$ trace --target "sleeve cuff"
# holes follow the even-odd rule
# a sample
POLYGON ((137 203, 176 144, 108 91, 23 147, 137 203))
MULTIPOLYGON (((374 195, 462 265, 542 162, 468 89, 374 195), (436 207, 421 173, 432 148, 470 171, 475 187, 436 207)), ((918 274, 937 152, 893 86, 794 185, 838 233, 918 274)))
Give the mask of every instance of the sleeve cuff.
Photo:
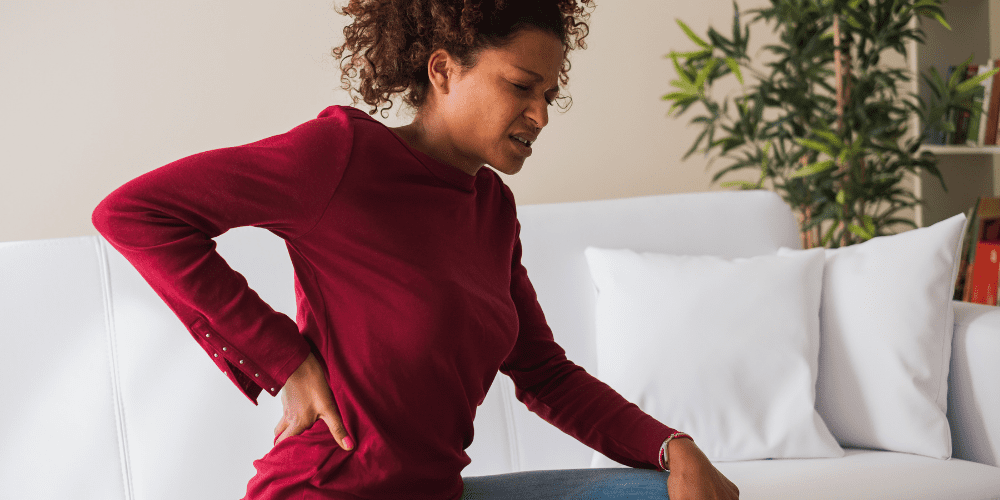
POLYGON ((283 349, 284 359, 275 361, 272 366, 266 367, 247 356, 236 346, 224 339, 201 318, 197 318, 189 329, 198 342, 224 374, 256 405, 259 394, 263 391, 275 397, 288 378, 308 356, 310 351, 308 343, 302 338, 289 349, 283 349))

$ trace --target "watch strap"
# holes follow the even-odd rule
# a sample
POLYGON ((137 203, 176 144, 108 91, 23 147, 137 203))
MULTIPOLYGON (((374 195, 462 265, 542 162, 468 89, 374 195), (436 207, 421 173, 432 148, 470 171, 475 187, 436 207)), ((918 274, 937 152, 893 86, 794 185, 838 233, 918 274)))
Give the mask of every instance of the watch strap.
POLYGON ((660 448, 658 456, 659 465, 662 471, 669 471, 669 464, 668 445, 671 440, 678 438, 685 438, 693 441, 693 438, 689 435, 682 432, 676 431, 671 434, 665 439, 660 448))

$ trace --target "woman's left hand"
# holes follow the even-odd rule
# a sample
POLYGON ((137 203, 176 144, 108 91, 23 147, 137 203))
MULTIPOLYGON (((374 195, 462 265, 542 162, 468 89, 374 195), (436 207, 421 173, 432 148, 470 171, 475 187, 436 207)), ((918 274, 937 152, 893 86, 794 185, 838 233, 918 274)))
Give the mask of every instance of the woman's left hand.
POLYGON ((738 499, 739 489, 720 472, 714 466, 692 440, 683 438, 672 439, 668 444, 668 456, 670 472, 668 479, 668 496, 670 500, 733 500, 738 499))

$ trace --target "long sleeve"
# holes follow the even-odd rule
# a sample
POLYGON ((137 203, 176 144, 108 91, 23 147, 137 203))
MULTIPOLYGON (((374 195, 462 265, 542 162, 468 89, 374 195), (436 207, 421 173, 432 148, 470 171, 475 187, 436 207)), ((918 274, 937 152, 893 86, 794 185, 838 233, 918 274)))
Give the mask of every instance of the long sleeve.
POLYGON ((213 238, 237 226, 263 227, 289 242, 305 234, 320 220, 341 178, 351 153, 352 133, 346 114, 333 106, 316 118, 285 133, 241 146, 213 150, 183 158, 131 180, 107 196, 95 209, 91 218, 95 227, 137 270, 178 317, 209 356, 254 404, 262 389, 274 395, 308 355, 310 347, 292 318, 273 310, 218 253, 213 238))
POLYGON ((634 468, 660 469, 658 455, 661 444, 675 430, 659 422, 567 358, 563 349, 555 342, 521 260, 520 225, 518 221, 512 262, 511 291, 519 319, 519 333, 515 346, 499 369, 514 381, 516 397, 532 411, 564 432, 615 461, 634 468))

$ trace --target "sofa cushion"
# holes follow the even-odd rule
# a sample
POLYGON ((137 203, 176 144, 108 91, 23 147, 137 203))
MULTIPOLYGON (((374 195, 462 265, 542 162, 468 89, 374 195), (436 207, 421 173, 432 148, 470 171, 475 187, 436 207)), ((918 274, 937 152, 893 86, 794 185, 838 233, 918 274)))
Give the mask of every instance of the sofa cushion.
POLYGON ((105 253, 95 236, 46 240, 0 243, 0 377, 4 382, 3 399, 0 405, 0 499, 53 499, 108 500, 128 498, 123 464, 126 457, 119 446, 119 421, 116 405, 114 360, 108 335, 111 323, 108 281, 104 272, 105 253))
POLYGON ((946 412, 948 375, 954 320, 951 297, 960 245, 966 217, 960 214, 934 225, 890 236, 878 237, 857 245, 826 251, 821 314, 820 370, 817 386, 817 408, 832 432, 843 446, 915 453, 940 458, 951 457, 951 437, 946 412))
POLYGON ((844 457, 832 459, 821 458, 717 463, 716 467, 739 488, 741 500, 771 500, 778 499, 811 500, 883 500, 887 499, 928 500, 952 499, 957 500, 981 500, 996 499, 1000 493, 1000 468, 957 459, 943 460, 905 453, 851 449, 847 449, 844 457))
MULTIPOLYGON (((596 295, 583 252, 587 246, 694 255, 710 253, 728 258, 773 254, 782 246, 794 247, 799 244, 797 225, 788 205, 775 193, 766 191, 720 192, 672 194, 631 198, 518 206, 518 217, 521 223, 522 259, 556 341, 566 350, 568 358, 594 374, 597 369, 594 316, 596 295)), ((516 444, 517 470, 589 467, 593 451, 536 416, 516 400, 511 398, 516 444)), ((510 383, 508 377, 498 377, 490 390, 500 390, 497 384, 510 383)), ((476 437, 488 431, 477 424, 476 437)))
POLYGON ((949 369, 948 414, 954 442, 953 457, 1000 467, 1000 398, 998 394, 1000 383, 1000 331, 1000 307, 954 301, 955 328, 952 346, 952 359, 949 369))
MULTIPOLYGON (((598 293, 596 319, 599 378, 658 420, 691 434, 711 460, 744 460, 772 458, 836 457, 844 454, 815 410, 815 389, 819 348, 819 311, 824 259, 823 249, 804 250, 788 256, 769 255, 732 259, 709 256, 686 256, 588 247, 585 252, 598 293)), ((611 467, 604 456, 595 452, 592 467, 611 467)))

